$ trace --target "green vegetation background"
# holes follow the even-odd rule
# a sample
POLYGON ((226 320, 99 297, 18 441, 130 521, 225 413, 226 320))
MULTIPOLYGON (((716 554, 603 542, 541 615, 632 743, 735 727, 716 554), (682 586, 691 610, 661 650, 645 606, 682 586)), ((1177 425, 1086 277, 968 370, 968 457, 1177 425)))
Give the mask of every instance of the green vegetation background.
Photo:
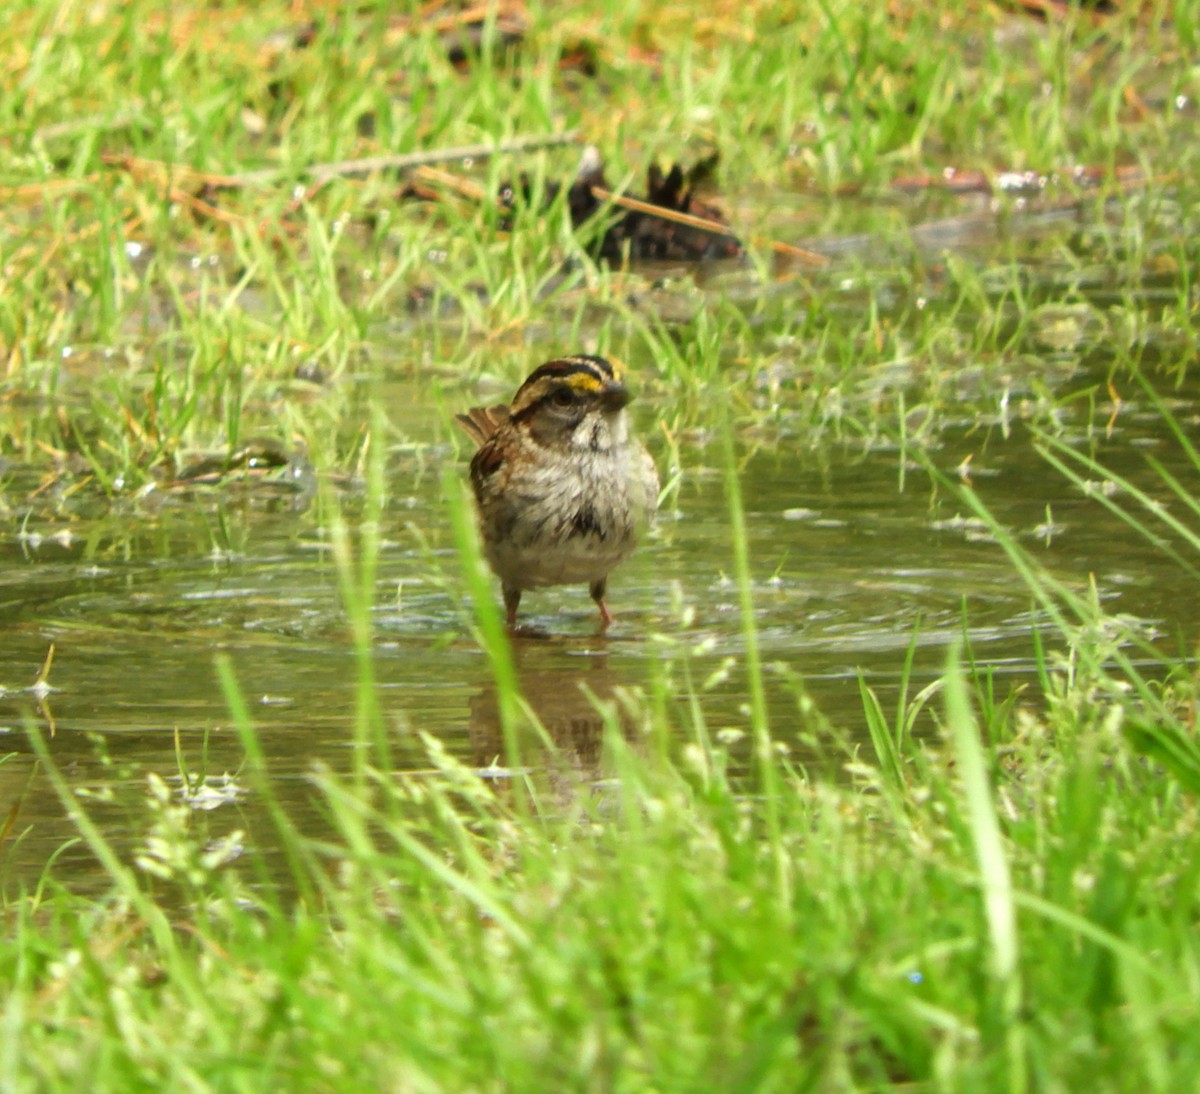
MULTIPOLYGON (((0 1086, 6 1090, 1080 1090, 1186 1090, 1200 1069, 1196 777, 1190 674, 1167 663, 1139 676, 1097 606, 1051 583, 995 528, 1019 575, 1062 626, 1045 638, 1037 699, 995 696, 987 669, 953 659, 939 685, 887 713, 864 687, 869 753, 846 746, 844 779, 808 779, 770 739, 749 615, 741 661, 757 764, 752 785, 732 783, 693 706, 653 693, 638 709, 647 746, 607 739, 615 792, 551 793, 535 779, 486 784, 427 741, 434 777, 394 779, 370 679, 371 519, 385 500, 388 446, 448 438, 443 419, 414 439, 372 395, 374 378, 399 374, 437 391, 519 379, 538 352, 587 341, 637 363, 649 402, 675 439, 727 429, 820 447, 893 433, 924 407, 914 451, 979 403, 952 382, 960 365, 1029 366, 1028 336, 1051 305, 1091 306, 1078 287, 1100 266, 1114 294, 1091 338, 1114 346, 1111 377, 1183 383, 1196 353, 1197 5, 1132 5, 617 3, 481 7, 478 27, 460 9, 386 4, 15 2, 0 30, 0 459, 81 495, 121 498, 172 478, 200 452, 233 453, 248 436, 301 445, 322 476, 350 476, 363 514, 337 526, 347 615, 363 659, 355 768, 314 776, 340 840, 307 844, 275 807, 296 895, 280 896, 234 869, 160 783, 148 787, 155 853, 129 863, 79 814, 80 835, 111 871, 112 895, 87 902, 56 886, 53 867, 35 891, 6 891, 0 1086), (447 166, 489 190, 525 171, 535 186, 571 176, 583 142, 600 148, 613 187, 639 189, 647 166, 719 152, 718 187, 750 251, 751 293, 595 267, 559 202, 512 218, 435 180, 385 172, 324 177, 314 164, 570 133, 569 145, 447 166), (1019 254, 931 258, 912 239, 913 206, 892 184, 947 170, 1044 175, 1055 202, 1096 202, 1048 295, 1026 294, 1019 254), (753 399, 747 379, 774 337, 806 346, 813 363, 781 396, 792 416, 753 399), (869 238, 826 274, 781 264, 767 242, 842 241, 869 238), (879 365, 912 362, 890 387, 864 384, 879 365), (918 714, 937 725, 921 742, 909 732, 918 714)), ((515 748, 523 714, 485 595, 477 632, 493 657, 515 748)), ((232 672, 224 683, 247 748, 246 779, 272 800, 232 672)), ((733 573, 749 588, 736 490, 730 490, 733 573)), ((480 581, 465 517, 457 514, 467 583, 480 581)), ((72 809, 76 801, 31 725, 50 777, 72 809)), ((930 193, 926 212, 951 215, 958 200, 930 193)), ((816 718, 797 679, 797 719, 816 718)), ((1053 390, 1031 412, 1052 424, 1053 390)), ((733 448, 715 459, 736 485, 733 448)))

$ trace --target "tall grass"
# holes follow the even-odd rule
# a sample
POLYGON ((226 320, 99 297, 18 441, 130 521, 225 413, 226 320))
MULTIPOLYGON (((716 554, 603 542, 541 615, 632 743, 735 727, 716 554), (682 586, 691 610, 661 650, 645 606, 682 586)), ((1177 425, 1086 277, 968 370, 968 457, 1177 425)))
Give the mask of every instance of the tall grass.
MULTIPOLYGON (((988 678, 952 655, 937 686, 915 696, 873 735, 880 762, 845 750, 846 779, 804 777, 777 748, 756 746, 753 782, 730 781, 728 760, 686 695, 640 723, 670 717, 676 742, 663 752, 612 719, 604 720, 602 769, 546 778, 512 763, 501 781, 464 766, 430 738, 426 773, 397 775, 370 746, 358 749, 351 771, 313 774, 331 828, 328 839, 301 836, 265 780, 252 722, 228 661, 220 673, 248 757, 245 777, 285 837, 287 884, 267 885, 251 865, 212 858, 186 823, 159 823, 155 877, 133 872, 80 806, 31 727, 54 787, 113 880, 109 899, 79 903, 66 894, 9 904, 4 1072, 13 1091, 81 1083, 99 1091, 141 1084, 295 1089, 837 1089, 1184 1089, 1200 1060, 1195 986, 1200 954, 1192 924, 1198 898, 1193 789, 1141 761, 1124 726, 1191 736, 1140 701, 1153 687, 1069 614, 1100 611, 1039 575, 996 528, 1037 595, 1060 606, 1063 633, 1048 637, 1038 700, 996 705, 988 678), (932 735, 907 728, 940 690, 945 700, 932 735), (985 736, 972 707, 994 711, 985 736)), ((539 739, 509 663, 487 582, 466 582, 516 742, 539 739)), ((373 586, 345 573, 349 618, 369 617, 373 586)), ((465 572, 481 575, 464 514, 455 500, 465 572)), ((752 565, 730 491, 734 552, 752 565)), ((883 712, 864 689, 865 721, 880 722, 883 712)), ((365 655, 359 670, 368 715, 371 678, 365 655)))
MULTIPOLYGON (((4 889, 6 943, 0 947, 0 1089, 529 1091, 1190 1090, 1200 1066, 1195 666, 1163 652, 1084 588, 1050 575, 970 489, 933 464, 946 420, 1033 425, 1050 467, 1195 575, 1200 517, 1189 482, 1158 465, 1153 489, 1139 488, 1058 432, 1076 356, 1109 352, 1122 378, 1152 346, 1184 381, 1192 355, 1194 3, 1132 5, 1108 19, 1081 8, 1033 22, 1002 6, 727 5, 532 5, 521 45, 504 47, 493 8, 463 69, 420 13, 367 2, 332 13, 299 5, 56 4, 19 0, 0 29, 0 131, 10 152, 0 224, 0 457, 116 499, 173 478, 198 451, 230 451, 259 432, 304 448, 322 476, 316 510, 328 536, 354 675, 347 759, 306 774, 319 824, 278 794, 247 698, 255 669, 218 656, 214 667, 244 759, 235 779, 281 852, 268 860, 151 778, 136 834, 98 824, 34 721, 25 729, 52 792, 104 872, 106 892, 83 898, 50 861, 36 885, 4 889), (429 387, 507 383, 527 369, 532 348, 591 341, 640 360, 680 480, 710 457, 693 439, 716 430, 729 533, 710 561, 737 584, 737 640, 726 669, 746 703, 731 734, 707 726, 690 627, 650 635, 646 687, 593 698, 596 759, 567 763, 523 684, 456 471, 443 490, 458 566, 443 576, 464 635, 484 652, 496 695, 505 762, 477 770, 382 703, 376 660, 380 559, 399 409, 379 396, 389 373, 429 387), (912 695, 915 631, 893 702, 860 681, 861 724, 836 726, 815 707, 800 672, 766 662, 756 626, 756 572, 736 451, 742 437, 831 460, 848 443, 896 443, 902 489, 925 469, 992 533, 1045 622, 1032 639, 1038 679, 1010 694, 967 647, 912 695), (767 195, 734 209, 755 255, 729 293, 690 275, 597 267, 565 227, 563 199, 501 230, 495 208, 448 193, 416 201, 387 173, 300 188, 312 163, 553 131, 578 126, 605 151, 612 180, 642 178, 647 164, 717 147, 727 193, 767 195), (1045 205, 1061 234, 1026 240, 1016 201, 987 223, 1008 259, 979 270, 962 206, 934 193, 922 199, 963 255, 937 254, 890 183, 948 167, 1050 172, 1080 162, 1176 173, 1175 188, 1128 196, 1109 178, 1094 214, 1045 205), (773 264, 764 236, 821 235, 840 256, 833 275, 802 276, 773 264), (801 736, 767 705, 768 686, 792 689, 801 736), (1151 323, 1145 288, 1173 270, 1172 293, 1151 323), (424 753, 422 770, 397 770, 400 742, 424 753), (737 733, 752 742, 750 773, 738 775, 737 733), (803 736, 811 765, 783 747, 803 736), (1031 285, 1023 259, 1050 271, 1031 285)), ((471 167, 488 191, 526 169, 535 185, 571 176, 578 148, 471 167)), ((1147 390, 1163 431, 1200 468, 1186 425, 1147 390)), ((412 444, 443 449, 440 419, 412 444)))

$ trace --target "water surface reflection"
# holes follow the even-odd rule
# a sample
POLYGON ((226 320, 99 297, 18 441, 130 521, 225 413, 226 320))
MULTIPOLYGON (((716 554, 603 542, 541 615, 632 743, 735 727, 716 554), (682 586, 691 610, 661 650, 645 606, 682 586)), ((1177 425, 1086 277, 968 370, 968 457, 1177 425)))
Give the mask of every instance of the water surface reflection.
MULTIPOLYGON (((249 700, 277 790, 300 829, 322 825, 309 774, 317 763, 345 772, 352 743, 355 664, 319 513, 247 508, 221 514, 197 504, 51 517, 36 511, 0 539, 0 723, 9 755, 0 768, 0 808, 22 805, 3 853, 3 877, 31 884, 74 829, 36 768, 23 721, 39 724, 57 764, 117 848, 127 854, 145 828, 144 791, 148 771, 179 785, 180 763, 218 783, 242 769, 243 755, 215 681, 213 654, 228 654, 249 700), (30 690, 51 643, 56 651, 46 694, 30 690)), ((753 565, 756 621, 765 658, 801 675, 827 720, 853 733, 861 730, 860 673, 890 702, 910 643, 915 641, 914 689, 937 676, 949 644, 968 634, 975 657, 1017 685, 1032 674, 1032 601, 987 531, 910 466, 900 489, 901 458, 895 450, 845 447, 836 460, 789 441, 745 457, 743 480, 753 565)), ((632 741, 641 732, 630 697, 642 689, 669 690, 676 725, 690 725, 686 681, 700 687, 699 704, 710 733, 728 732, 735 772, 749 764, 740 658, 741 630, 721 476, 697 450, 681 487, 646 546, 612 579, 611 601, 619 622, 608 637, 596 636, 594 611, 583 589, 551 590, 529 597, 529 621, 551 635, 515 646, 525 694, 556 748, 522 757, 535 765, 549 755, 588 777, 602 777, 602 719, 588 693, 607 703, 632 741)), ((418 733, 433 734, 457 759, 477 770, 507 763, 485 657, 471 637, 437 473, 409 479, 386 514, 376 608, 376 669, 396 768, 423 769, 429 763, 418 733)), ((976 490, 1053 574, 1083 590, 1092 576, 1109 606, 1158 628, 1190 627, 1196 593, 1184 575, 1045 466, 1017 427, 1009 435, 945 437, 936 459, 952 470, 970 453, 976 490)), ((1146 486, 1153 483, 1145 449, 1186 477, 1174 448, 1131 414, 1101 447, 1108 463, 1146 486)), ((774 731, 811 761, 814 726, 804 724, 786 675, 771 673, 768 699, 774 731)), ((232 794, 211 809, 214 835, 240 828, 270 843, 269 829, 253 796, 232 794)), ((57 870, 83 888, 98 881, 88 854, 77 845, 63 852, 57 870)))

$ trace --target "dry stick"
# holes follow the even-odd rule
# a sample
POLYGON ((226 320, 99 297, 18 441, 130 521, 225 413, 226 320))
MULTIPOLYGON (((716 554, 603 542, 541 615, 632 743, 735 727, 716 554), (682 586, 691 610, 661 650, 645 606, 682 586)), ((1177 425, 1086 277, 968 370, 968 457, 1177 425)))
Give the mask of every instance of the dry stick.
POLYGON ((1056 0, 1015 0, 1015 6, 1019 7, 1032 14, 1062 19, 1068 16, 1085 18, 1094 27, 1101 26, 1107 17, 1102 13, 1094 11, 1086 14, 1081 13, 1078 8, 1056 0))
POLYGON ((393 20, 386 31, 386 41, 391 44, 411 35, 414 27, 438 34, 464 27, 472 23, 481 24, 494 12, 495 29, 501 33, 520 34, 526 29, 526 22, 523 17, 523 4, 496 4, 495 0, 446 15, 434 18, 443 6, 442 0, 433 0, 411 17, 400 17, 393 20))
POLYGON ((121 128, 132 124, 142 117, 145 105, 139 100, 114 112, 95 114, 43 126, 35 131, 35 137, 39 140, 52 140, 61 137, 73 136, 81 132, 92 130, 109 130, 121 128))
POLYGON ((427 166, 419 166, 414 170, 413 174, 416 179, 440 185, 457 193, 461 196, 481 202, 487 198, 487 190, 477 183, 436 168, 427 166))
MULTIPOLYGON (((564 133, 522 137, 493 144, 481 144, 421 152, 374 157, 313 166, 304 172, 320 180, 384 170, 397 170, 461 159, 482 159, 497 155, 574 143, 578 134, 578 130, 570 130, 564 133)), ((275 177, 288 173, 277 169, 271 174, 275 177)))
POLYGON ((430 164, 463 159, 483 159, 496 155, 519 152, 539 148, 574 143, 578 134, 578 130, 570 130, 563 133, 521 137, 492 144, 480 144, 319 164, 296 168, 270 168, 233 175, 209 176, 208 181, 222 187, 242 187, 271 182, 280 178, 310 176, 319 182, 335 178, 387 170, 402 170, 430 164))
POLYGON ((186 207, 203 216, 229 225, 244 224, 248 218, 240 215, 227 213, 211 204, 176 187, 170 187, 167 192, 170 200, 186 207))
MULTIPOLYGON (((730 228, 718 222, 614 193, 602 187, 591 186, 591 193, 599 202, 607 201, 621 207, 730 238, 736 238, 730 228)), ((476 183, 431 167, 420 167, 414 172, 414 176, 425 181, 442 185, 469 199, 484 200, 487 192, 476 183)), ((825 256, 777 241, 768 241, 771 248, 778 253, 798 258, 814 266, 826 266, 830 260, 825 256)))
POLYGON ((239 188, 272 182, 280 178, 312 176, 322 182, 339 177, 385 170, 396 170, 461 159, 483 159, 491 156, 571 143, 577 139, 578 130, 570 130, 563 133, 521 137, 495 144, 481 144, 343 161, 292 168, 269 168, 236 174, 223 174, 201 171, 185 166, 120 154, 103 154, 102 162, 132 171, 157 171, 180 180, 193 180, 220 188, 239 188))
POLYGON ((13 201, 27 199, 40 200, 51 194, 78 189, 83 189, 98 182, 101 176, 98 172, 77 178, 46 179, 35 183, 31 183, 14 186, 0 187, 0 201, 13 201))
MULTIPOLYGON (((385 170, 415 169, 416 176, 440 183, 478 200, 484 193, 473 184, 432 168, 431 164, 463 159, 473 159, 574 142, 579 131, 571 130, 561 134, 517 138, 494 145, 479 145, 376 157, 309 166, 298 171, 298 175, 312 175, 319 183, 343 176, 385 170)), ((191 177, 217 187, 236 188, 268 182, 293 173, 281 168, 272 168, 235 175, 221 175, 203 172, 180 166, 170 168, 158 161, 141 160, 134 157, 105 155, 104 162, 123 165, 128 169, 148 167, 170 171, 177 177, 191 177)), ((602 187, 592 185, 591 193, 598 200, 729 238, 736 238, 730 228, 717 222, 614 193, 602 187)), ((776 253, 800 260, 813 267, 824 267, 831 261, 826 256, 781 242, 754 240, 756 244, 766 242, 776 253)))
MULTIPOLYGON (((729 227, 712 220, 672 210, 637 199, 615 194, 603 187, 591 186, 591 193, 598 200, 611 202, 616 205, 687 226, 730 238, 737 238, 729 227)), ((777 241, 762 241, 755 239, 756 244, 766 242, 777 253, 801 260, 815 267, 827 266, 830 260, 824 255, 777 241)))
MULTIPOLYGON (((436 33, 466 25, 470 23, 484 21, 495 5, 491 3, 478 5, 424 24, 429 29, 436 33)), ((514 18, 513 13, 505 12, 502 7, 496 14, 496 25, 498 30, 508 27, 514 30, 522 29, 518 19, 514 18)), ((407 29, 412 26, 410 20, 407 29)))

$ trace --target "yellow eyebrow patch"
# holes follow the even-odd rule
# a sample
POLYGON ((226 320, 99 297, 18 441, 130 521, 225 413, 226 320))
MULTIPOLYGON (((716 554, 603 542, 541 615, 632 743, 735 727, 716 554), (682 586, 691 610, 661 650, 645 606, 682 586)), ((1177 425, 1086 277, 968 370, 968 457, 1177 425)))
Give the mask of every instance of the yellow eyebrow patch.
POLYGON ((623 387, 624 371, 622 364, 594 355, 580 354, 553 359, 535 369, 517 391, 510 408, 513 416, 518 417, 526 413, 541 401, 551 396, 555 390, 561 391, 565 387, 577 396, 584 397, 600 396, 614 387, 623 387))
POLYGON ((564 378, 566 383, 573 389, 579 392, 592 394, 600 392, 605 386, 603 381, 592 372, 579 371, 570 374, 564 378))
POLYGON ((624 366, 617 360, 613 358, 602 358, 590 355, 577 355, 561 359, 566 364, 572 364, 590 371, 593 375, 600 374, 602 378, 602 383, 608 382, 608 378, 605 374, 610 374, 612 382, 623 383, 624 377, 624 366))

